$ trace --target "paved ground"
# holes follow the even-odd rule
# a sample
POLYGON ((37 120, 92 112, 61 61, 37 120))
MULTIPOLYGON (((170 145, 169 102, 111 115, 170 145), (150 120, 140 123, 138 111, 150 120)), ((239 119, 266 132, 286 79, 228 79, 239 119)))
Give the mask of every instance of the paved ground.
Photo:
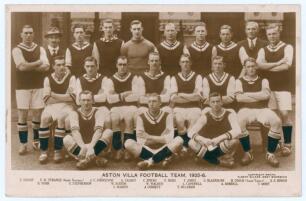
MULTIPOLYGON (((56 164, 51 161, 48 164, 42 165, 38 162, 39 152, 35 151, 30 148, 29 154, 22 156, 18 156, 18 150, 19 142, 17 132, 17 112, 15 109, 11 112, 13 113, 11 122, 12 126, 12 132, 11 139, 12 143, 11 160, 12 161, 11 166, 13 170, 75 170, 75 162, 71 159, 64 162, 60 164, 56 164)), ((251 140, 253 145, 255 160, 253 163, 248 166, 241 166, 238 162, 238 158, 236 166, 234 170, 240 171, 259 170, 275 170, 282 171, 293 170, 295 162, 294 153, 288 157, 278 157, 280 161, 280 167, 276 169, 269 166, 264 160, 265 154, 262 150, 260 144, 261 139, 259 132, 251 132, 251 140)), ((194 158, 190 157, 180 158, 176 160, 169 166, 168 170, 179 171, 177 170, 210 171, 221 171, 226 170, 225 168, 213 166, 205 162, 195 162, 194 158)), ((137 161, 125 162, 117 162, 110 160, 106 168, 102 170, 138 170, 135 166, 137 161)), ((32 139, 32 135, 30 134, 28 139, 32 139)), ((98 170, 94 166, 91 170, 98 170)))

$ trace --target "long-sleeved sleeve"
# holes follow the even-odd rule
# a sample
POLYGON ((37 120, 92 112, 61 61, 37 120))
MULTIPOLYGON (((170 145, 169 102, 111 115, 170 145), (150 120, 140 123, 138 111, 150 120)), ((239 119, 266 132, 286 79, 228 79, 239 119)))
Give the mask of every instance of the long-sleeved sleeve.
POLYGON ((239 57, 242 65, 244 65, 244 61, 249 57, 247 53, 246 52, 245 48, 242 46, 241 46, 239 50, 239 57))
POLYGON ((79 100, 79 96, 82 91, 82 85, 81 87, 80 79, 77 79, 76 81, 75 88, 76 102, 77 105, 80 105, 79 100))
POLYGON ((229 81, 227 89, 227 96, 231 97, 233 100, 235 97, 235 78, 232 76, 229 81))
POLYGON ((204 99, 208 99, 210 91, 210 88, 207 78, 204 78, 203 81, 203 97, 204 99))
POLYGON ((92 56, 96 59, 99 69, 100 67, 100 58, 99 51, 97 47, 96 43, 94 43, 92 52, 92 56))
POLYGON ((45 77, 44 81, 43 96, 43 100, 46 102, 50 96, 51 92, 50 84, 49 79, 48 77, 45 77))
POLYGON ((47 54, 44 48, 42 47, 40 47, 40 60, 42 61, 43 65, 50 65, 49 62, 48 57, 47 59, 47 54))
POLYGON ((202 89, 202 79, 201 75, 197 75, 195 83, 195 92, 200 95, 201 95, 202 89))
POLYGON ((265 49, 261 48, 258 53, 257 59, 256 62, 259 63, 266 63, 265 54, 264 50, 265 49))
POLYGON ((286 58, 287 62, 287 63, 290 67, 292 65, 293 57, 293 47, 291 45, 287 45, 284 50, 284 58, 286 58))
POLYGON ((20 49, 16 47, 16 49, 15 47, 12 51, 12 54, 13 60, 17 68, 20 64, 21 64, 25 62, 25 60, 22 53, 20 49))
POLYGON ((166 137, 168 140, 173 138, 174 136, 174 129, 173 120, 173 116, 172 114, 168 114, 167 118, 166 119, 166 128, 161 135, 166 137))
POLYGON ((69 48, 66 49, 65 58, 65 62, 66 66, 70 66, 71 68, 72 64, 72 58, 71 53, 69 48))
POLYGON ((174 75, 171 79, 171 85, 170 83, 171 89, 171 93, 177 93, 178 91, 177 83, 175 78, 174 75))

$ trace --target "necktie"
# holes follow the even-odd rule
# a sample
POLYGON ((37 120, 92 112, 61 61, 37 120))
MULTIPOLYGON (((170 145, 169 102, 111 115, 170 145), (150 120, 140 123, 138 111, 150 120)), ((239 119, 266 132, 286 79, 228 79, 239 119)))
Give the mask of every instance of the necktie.
POLYGON ((52 54, 52 56, 55 56, 56 55, 56 51, 57 50, 53 49, 52 54))
POLYGON ((255 47, 253 40, 251 40, 250 43, 250 48, 252 51, 255 47))

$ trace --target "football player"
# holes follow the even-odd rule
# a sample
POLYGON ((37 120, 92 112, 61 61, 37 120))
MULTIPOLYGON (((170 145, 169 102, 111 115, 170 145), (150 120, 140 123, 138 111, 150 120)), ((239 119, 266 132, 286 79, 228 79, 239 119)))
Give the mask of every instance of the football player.
POLYGON ((107 160, 98 155, 105 149, 106 149, 112 137, 112 131, 106 126, 110 120, 109 119, 109 115, 104 113, 104 111, 93 106, 93 102, 94 100, 92 92, 85 90, 87 91, 82 91, 79 95, 79 100, 81 107, 76 111, 74 111, 69 114, 69 119, 72 135, 66 135, 63 140, 64 145, 68 152, 70 154, 77 160, 76 167, 82 170, 89 168, 89 167, 94 161, 97 166, 101 167, 106 166, 107 160))
POLYGON ((258 66, 263 77, 268 79, 270 84, 270 88, 272 92, 269 104, 270 108, 278 111, 280 115, 282 121, 283 139, 284 142, 281 147, 281 153, 283 156, 287 156, 291 154, 292 124, 290 117, 290 112, 292 109, 292 99, 290 90, 294 87, 294 78, 291 70, 292 66, 293 56, 293 48, 291 44, 287 44, 280 40, 280 27, 275 24, 270 24, 266 29, 266 33, 269 43, 266 47, 260 49, 257 60, 258 66))
POLYGON ((136 139, 129 139, 125 142, 125 146, 127 150, 131 152, 133 156, 138 157, 143 160, 136 165, 141 169, 147 169, 160 162, 162 162, 162 166, 167 166, 169 162, 169 158, 172 154, 177 152, 181 147, 183 143, 183 139, 178 136, 174 138, 173 123, 173 118, 172 114, 165 112, 160 109, 161 103, 161 98, 158 94, 154 93, 150 95, 148 102, 148 106, 149 110, 143 113, 137 117, 136 139))
POLYGON ((225 64, 222 56, 216 56, 212 58, 212 73, 211 73, 203 79, 203 97, 205 101, 204 104, 209 104, 209 98, 208 98, 210 93, 216 92, 222 95, 222 102, 224 107, 229 108, 233 108, 234 106, 235 94, 235 78, 231 75, 224 71, 225 69, 225 64))
POLYGON ((161 66, 160 57, 159 53, 153 52, 149 53, 149 58, 148 62, 149 66, 149 70, 145 72, 139 76, 138 86, 139 102, 140 104, 139 113, 147 111, 148 100, 150 95, 150 94, 155 93, 159 94, 161 98, 162 104, 161 106, 163 110, 169 113, 172 113, 172 109, 169 106, 170 97, 171 93, 170 82, 170 76, 165 73, 161 70, 161 66))
POLYGON ((202 113, 201 116, 193 127, 189 130, 188 135, 190 139, 189 143, 189 147, 197 154, 197 157, 201 158, 212 164, 223 166, 231 169, 235 165, 233 155, 235 148, 238 143, 237 137, 241 132, 238 122, 236 113, 230 109, 226 109, 222 107, 222 97, 220 93, 214 92, 209 95, 209 104, 210 108, 206 108, 202 113), (224 155, 232 156, 225 158, 221 159, 219 158, 224 155))
POLYGON ((73 35, 75 42, 73 43, 67 48, 66 53, 65 60, 66 58, 66 64, 70 69, 73 76, 74 74, 77 78, 83 75, 85 71, 84 70, 84 62, 86 57, 91 56, 92 56, 93 49, 93 45, 92 45, 88 42, 85 39, 85 29, 83 26, 79 25, 75 25, 73 28, 73 35))
MULTIPOLYGON (((127 68, 127 59, 124 55, 117 58, 117 72, 111 77, 109 79, 107 88, 108 92, 107 98, 111 108, 111 119, 113 134, 112 146, 116 152, 115 157, 116 160, 120 160, 122 156, 122 151, 123 146, 122 141, 121 126, 121 122, 125 123, 124 124, 124 128, 123 143, 129 138, 135 138, 136 133, 134 133, 134 119, 137 112, 137 108, 138 98, 137 84, 138 80, 136 76, 129 72, 127 68)), ((125 151, 124 158, 126 161, 130 158, 127 151, 126 153, 125 151)))
POLYGON ((236 78, 237 78, 241 75, 242 67, 239 56, 239 47, 236 43, 232 41, 232 38, 233 34, 231 26, 227 25, 222 25, 220 29, 220 35, 221 43, 213 47, 212 52, 212 58, 216 56, 222 56, 224 59, 224 63, 226 63, 227 67, 227 72, 231 75, 232 75, 236 78))
POLYGON ((211 67, 212 49, 212 45, 206 41, 207 31, 206 26, 207 25, 203 22, 196 25, 195 28, 194 35, 195 33, 195 40, 188 48, 191 57, 192 65, 192 70, 195 72, 204 76, 207 76, 211 71, 211 67))
POLYGON ((148 62, 148 56, 150 52, 156 51, 156 49, 153 43, 148 40, 144 38, 142 34, 143 30, 142 22, 138 20, 133 20, 130 24, 130 30, 132 34, 132 38, 122 46, 121 51, 121 55, 127 56, 128 60, 128 68, 130 72, 135 74, 138 75, 144 72, 148 67, 147 60, 148 62))
POLYGON ((49 62, 47 58, 45 49, 34 43, 34 31, 32 26, 28 25, 23 25, 20 36, 23 41, 16 46, 12 51, 12 55, 15 66, 16 74, 16 97, 18 112, 18 130, 20 143, 19 154, 23 155, 27 153, 28 131, 27 118, 29 110, 32 110, 33 145, 34 149, 38 149, 39 143, 39 128, 42 109, 44 108, 43 95, 43 86, 44 76, 49 69, 49 62))
POLYGON ((69 113, 73 111, 73 103, 75 100, 74 88, 75 86, 75 77, 71 75, 66 66, 64 56, 55 56, 54 59, 54 64, 53 66, 54 72, 44 79, 44 99, 46 106, 42 113, 41 120, 39 135, 40 141, 40 147, 41 153, 39 158, 39 162, 43 164, 48 161, 48 144, 51 132, 50 125, 56 120, 57 125, 54 136, 54 162, 59 163, 62 159, 62 155, 61 151, 63 146, 63 138, 65 134, 65 120, 69 113))
POLYGON ((174 106, 173 110, 175 123, 177 127, 177 133, 174 134, 182 137, 184 141, 183 153, 186 152, 188 145, 188 141, 189 139, 187 135, 187 129, 193 126, 193 125, 201 115, 200 101, 202 100, 201 94, 202 88, 202 77, 191 70, 191 63, 190 56, 183 54, 180 58, 180 62, 181 70, 178 74, 171 78, 171 93, 172 91, 171 101, 174 106))
POLYGON ((95 58, 91 56, 88 57, 84 59, 84 68, 86 72, 83 76, 79 77, 76 82, 76 97, 77 95, 76 101, 77 105, 80 105, 79 100, 80 100, 78 96, 79 96, 80 92, 86 90, 91 91, 93 95, 94 103, 93 103, 95 107, 103 107, 100 109, 103 109, 105 113, 106 112, 108 111, 106 97, 107 99, 107 89, 106 89, 108 78, 98 73, 98 69, 97 62, 95 58))
POLYGON ((164 32, 165 40, 160 43, 157 47, 157 49, 160 55, 161 65, 162 71, 171 76, 173 76, 177 74, 180 70, 179 60, 181 55, 184 54, 189 54, 187 47, 184 44, 177 40, 177 32, 175 24, 171 23, 169 23, 165 25, 165 26, 164 32))
POLYGON ((268 103, 270 95, 269 83, 267 79, 258 76, 256 70, 257 67, 256 60, 252 58, 249 58, 243 61, 246 75, 236 81, 236 96, 240 110, 239 109, 238 116, 239 122, 242 132, 242 134, 239 139, 245 153, 241 161, 243 165, 247 165, 252 162, 254 158, 251 150, 249 134, 247 129, 247 125, 255 121, 260 122, 264 126, 270 127, 268 134, 266 160, 271 166, 276 167, 279 165, 279 161, 275 157, 274 153, 277 147, 279 139, 281 138, 280 131, 281 133, 281 121, 279 117, 272 110, 268 108, 268 103))
POLYGON ((112 19, 104 19, 102 25, 102 30, 104 34, 103 37, 95 41, 93 49, 93 55, 96 59, 98 62, 99 69, 99 73, 108 77, 110 77, 115 73, 116 73, 117 68, 116 67, 116 61, 117 59, 120 55, 120 50, 123 44, 123 40, 119 39, 114 35, 115 27, 112 19))

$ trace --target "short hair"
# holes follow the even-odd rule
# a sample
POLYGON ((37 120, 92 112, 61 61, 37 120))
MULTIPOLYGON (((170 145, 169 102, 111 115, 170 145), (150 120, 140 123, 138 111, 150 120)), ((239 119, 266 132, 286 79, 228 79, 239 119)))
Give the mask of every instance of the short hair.
POLYGON ((222 60, 223 64, 225 64, 224 59, 224 57, 217 55, 218 56, 214 56, 212 59, 212 63, 214 60, 222 60))
POLYGON ((96 57, 90 56, 86 57, 84 60, 84 64, 88 61, 92 62, 93 61, 97 67, 97 60, 94 58, 96 57))
POLYGON ((213 92, 209 94, 209 99, 213 97, 217 97, 218 95, 222 100, 222 95, 218 92, 213 92))
POLYGON ((73 34, 75 31, 75 29, 80 28, 82 28, 85 33, 85 27, 81 24, 75 24, 72 29, 73 34))
POLYGON ((30 24, 27 24, 23 25, 23 26, 21 30, 23 31, 23 29, 28 28, 32 28, 33 30, 34 32, 34 30, 33 26, 29 25, 30 24))
POLYGON ((221 31, 221 30, 226 29, 228 29, 232 34, 232 27, 229 25, 222 25, 220 28, 220 33, 221 31))
POLYGON ((198 27, 205 27, 205 29, 207 29, 206 24, 205 22, 200 22, 195 25, 195 29, 198 27))
POLYGON ((139 20, 133 20, 132 22, 131 20, 130 27, 132 27, 132 25, 136 24, 140 24, 142 27, 142 22, 139 20))
POLYGON ((149 55, 149 56, 153 55, 154 56, 159 56, 160 59, 160 54, 158 52, 152 51, 154 52, 150 52, 149 55))
POLYGON ((92 92, 88 90, 83 90, 85 91, 81 91, 79 94, 79 99, 80 99, 82 95, 86 95, 90 94, 92 97, 92 101, 93 99, 93 93, 92 92))
POLYGON ((160 102, 161 102, 161 96, 157 93, 151 93, 147 96, 152 97, 157 97, 160 102))
POLYGON ((114 21, 112 19, 108 18, 106 20, 105 18, 102 22, 102 27, 105 23, 109 23, 114 24, 114 21))
POLYGON ((191 63, 192 62, 191 59, 190 55, 188 54, 183 53, 180 57, 180 61, 183 57, 188 58, 189 62, 191 63))
POLYGON ((55 61, 58 60, 65 60, 65 56, 63 55, 57 55, 59 56, 55 56, 53 60, 54 60, 54 65, 55 63, 55 61))
POLYGON ((265 29, 266 31, 270 29, 277 29, 279 33, 280 31, 281 33, 280 26, 276 23, 272 23, 268 25, 265 29))
POLYGON ((166 27, 173 26, 176 30, 176 27, 174 23, 167 23, 165 26, 165 30, 166 28, 166 27))
POLYGON ((118 57, 117 58, 116 63, 118 63, 119 59, 124 60, 128 60, 128 58, 126 56, 122 55, 118 57))
POLYGON ((253 57, 248 57, 248 58, 244 60, 244 67, 246 64, 246 62, 252 62, 256 64, 257 64, 256 59, 252 58, 253 57))
POLYGON ((253 21, 248 21, 247 23, 246 21, 245 27, 247 27, 249 25, 256 25, 254 26, 258 29, 256 30, 259 30, 259 26, 257 22, 253 21))

